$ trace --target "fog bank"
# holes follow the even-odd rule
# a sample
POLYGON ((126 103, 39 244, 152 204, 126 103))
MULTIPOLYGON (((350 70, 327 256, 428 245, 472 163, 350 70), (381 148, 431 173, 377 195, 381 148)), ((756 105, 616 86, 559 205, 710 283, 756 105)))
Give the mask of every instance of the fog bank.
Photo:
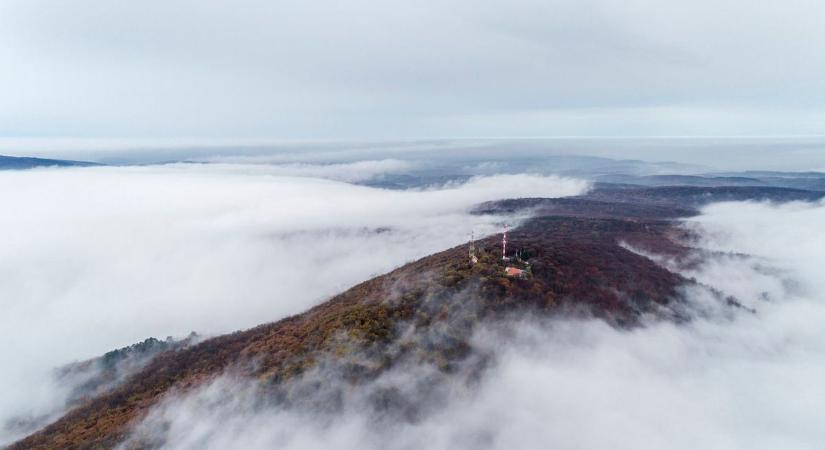
MULTIPOLYGON (((0 216, 0 303, 0 324, 6 337, 0 345, 4 369, 0 377, 3 386, 15 386, 0 397, 0 426, 13 417, 38 415, 60 404, 62 392, 53 389, 50 370, 65 363, 97 355, 150 337, 184 336, 193 330, 207 335, 228 332, 296 314, 346 288, 409 261, 464 242, 473 228, 478 235, 498 231, 500 218, 469 216, 468 211, 475 203, 505 197, 574 195, 587 188, 587 183, 561 178, 517 175, 476 178, 464 184, 419 191, 385 191, 317 177, 354 179, 393 169, 395 163, 377 161, 334 167, 308 166, 176 165, 118 168, 48 169, 0 173, 0 199, 6 212, 0 216)), ((0 443, 12 438, 0 430, 0 443)))
MULTIPOLYGON (((825 327, 825 280, 821 276, 825 237, 816 225, 825 221, 825 204, 727 203, 707 207, 701 216, 683 224, 700 234, 700 246, 726 253, 712 254, 699 267, 684 273, 738 298, 757 312, 740 309, 733 314, 713 314, 699 290, 687 292, 701 314, 686 325, 660 321, 632 331, 614 329, 599 321, 527 321, 513 324, 505 334, 498 328, 483 328, 475 337, 476 348, 495 353, 496 365, 486 373, 480 386, 452 383, 443 407, 417 421, 387 421, 364 412, 357 392, 346 398, 350 409, 333 419, 321 414, 252 407, 256 386, 227 377, 191 395, 169 398, 142 426, 143 433, 161 424, 168 427, 166 449, 222 448, 226 447, 312 449, 320 448, 431 449, 477 448, 646 449, 815 449, 825 440, 825 428, 821 413, 825 404, 825 327)), ((376 383, 395 383, 401 390, 415 382, 420 374, 403 369, 383 375, 376 383)))

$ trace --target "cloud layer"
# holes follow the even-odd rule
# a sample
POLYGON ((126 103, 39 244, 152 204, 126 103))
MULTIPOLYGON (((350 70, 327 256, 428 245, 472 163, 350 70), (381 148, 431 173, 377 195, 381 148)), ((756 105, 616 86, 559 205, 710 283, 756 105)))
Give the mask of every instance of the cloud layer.
MULTIPOLYGON (((688 324, 652 323, 641 329, 623 332, 596 321, 521 322, 502 335, 500 328, 483 330, 475 337, 477 345, 497 354, 497 365, 487 373, 480 386, 469 388, 459 382, 448 387, 444 404, 418 422, 392 422, 363 413, 358 395, 347 398, 350 409, 336 418, 272 408, 255 408, 256 386, 227 377, 195 394, 168 400, 142 425, 144 433, 161 423, 168 427, 167 449, 219 448, 223 447, 313 449, 328 448, 435 449, 470 448, 683 449, 706 448, 745 449, 815 449, 825 439, 820 412, 825 404, 825 389, 820 381, 825 374, 825 283, 821 276, 825 239, 816 224, 825 220, 825 204, 789 204, 731 203, 711 206, 699 217, 683 225, 701 233, 701 245, 720 252, 687 274, 733 295, 757 309, 757 313, 711 314, 698 289, 692 297, 701 314, 688 324)), ((408 389, 422 373, 390 373, 377 381, 408 389)))
MULTIPOLYGON (((380 161, 337 166, 305 166, 178 165, 123 168, 51 169, 0 173, 0 198, 6 212, 0 218, 0 309, 5 339, 0 344, 0 357, 4 361, 0 384, 16 388, 0 397, 0 424, 15 416, 47 412, 62 400, 51 384, 51 369, 65 363, 94 356, 151 337, 183 336, 192 331, 209 334, 233 331, 295 314, 354 284, 421 256, 464 242, 473 228, 479 234, 497 231, 496 218, 469 216, 467 212, 474 204, 491 199, 518 196, 556 196, 577 194, 588 187, 584 182, 560 178, 516 175, 478 178, 461 185, 422 191, 386 191, 308 176, 355 179, 395 167, 380 161)), ((0 434, 0 443, 10 438, 0 434)))
POLYGON ((822 134, 825 94, 822 78, 825 60, 821 51, 823 4, 815 0, 791 0, 780 3, 705 0, 667 5, 651 0, 614 1, 497 1, 480 4, 466 0, 373 2, 352 0, 343 3, 247 0, 232 3, 187 0, 116 3, 99 0, 6 0, 0 6, 0 60, 7 69, 0 73, 0 134, 5 136, 326 138, 383 138, 444 136, 697 135, 773 135, 822 134))

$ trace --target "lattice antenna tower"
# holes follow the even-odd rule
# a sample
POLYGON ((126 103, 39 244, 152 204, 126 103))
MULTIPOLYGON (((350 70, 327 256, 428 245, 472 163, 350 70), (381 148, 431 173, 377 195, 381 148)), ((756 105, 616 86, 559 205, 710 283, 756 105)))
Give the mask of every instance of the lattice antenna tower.
POLYGON ((502 260, 507 260, 506 253, 507 238, 507 234, 508 228, 506 223, 504 227, 502 238, 502 260))
POLYGON ((474 231, 472 231, 471 234, 470 238, 469 255, 469 259, 471 264, 474 264, 478 262, 478 259, 476 255, 476 251, 474 237, 474 231))

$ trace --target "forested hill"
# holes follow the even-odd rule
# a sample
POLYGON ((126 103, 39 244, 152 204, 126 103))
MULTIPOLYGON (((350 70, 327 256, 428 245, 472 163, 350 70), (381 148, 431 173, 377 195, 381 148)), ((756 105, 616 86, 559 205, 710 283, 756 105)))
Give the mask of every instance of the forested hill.
MULTIPOLYGON (((424 403, 439 378, 428 381, 428 392, 373 387, 369 382, 389 370, 407 364, 432 367, 442 379, 478 379, 492 357, 474 348, 470 337, 479 324, 528 316, 546 317, 575 315, 598 317, 617 327, 634 327, 646 316, 681 320, 681 286, 693 283, 628 249, 628 245, 653 252, 679 256, 691 251, 678 242, 672 218, 691 213, 693 209, 663 204, 581 199, 522 199, 484 205, 479 211, 499 212, 531 207, 538 215, 510 233, 508 261, 503 261, 499 235, 476 242, 477 263, 470 262, 468 245, 459 246, 424 258, 360 284, 297 316, 159 353, 124 381, 93 397, 48 426, 10 447, 14 449, 109 448, 126 441, 126 448, 155 448, 163 443, 163 430, 148 435, 133 427, 170 392, 185 393, 226 374, 259 382, 270 408, 322 408, 330 415, 341 409, 342 393, 355 389, 368 390, 374 411, 402 420, 413 420, 425 410, 424 403), (323 389, 294 389, 295 384, 308 383, 321 366, 324 370, 323 389), (505 273, 506 266, 517 270, 505 273)), ((727 302, 721 295, 714 293, 722 305, 727 302)))
POLYGON ((715 202, 744 201, 767 201, 779 203, 793 201, 819 201, 825 198, 825 191, 775 187, 711 186, 710 187, 676 186, 647 187, 602 183, 596 183, 591 191, 579 196, 559 198, 529 198, 511 199, 484 203, 473 209, 476 214, 504 214, 527 211, 536 216, 555 216, 631 218, 648 219, 672 219, 699 214, 699 208, 715 202))
POLYGON ((714 202, 741 201, 749 200, 756 201, 788 202, 793 201, 818 201, 825 197, 825 191, 780 187, 740 186, 711 186, 707 187, 681 186, 642 187, 621 185, 597 184, 594 189, 583 197, 591 200, 653 206, 666 206, 686 208, 698 208, 714 202))
POLYGON ((75 167, 98 166, 98 163, 83 161, 66 160, 29 157, 17 157, 0 155, 0 170, 17 170, 30 169, 40 167, 75 167))

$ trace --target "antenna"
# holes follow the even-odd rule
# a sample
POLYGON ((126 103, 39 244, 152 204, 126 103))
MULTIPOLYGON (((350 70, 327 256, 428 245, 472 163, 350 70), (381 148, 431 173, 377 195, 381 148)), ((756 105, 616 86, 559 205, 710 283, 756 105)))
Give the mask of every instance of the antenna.
POLYGON ((502 260, 506 260, 507 259, 506 254, 507 234, 507 230, 508 230, 507 224, 505 224, 502 239, 502 260))
POLYGON ((478 258, 476 256, 474 240, 474 229, 471 233, 469 251, 469 259, 471 264, 474 264, 478 262, 478 258))

